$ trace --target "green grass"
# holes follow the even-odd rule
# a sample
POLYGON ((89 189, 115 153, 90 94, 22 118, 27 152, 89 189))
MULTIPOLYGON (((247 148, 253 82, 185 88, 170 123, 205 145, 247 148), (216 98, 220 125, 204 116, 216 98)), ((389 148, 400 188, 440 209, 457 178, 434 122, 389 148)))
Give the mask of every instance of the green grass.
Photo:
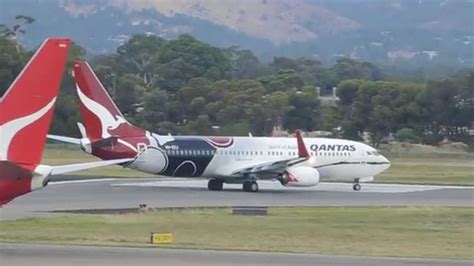
MULTIPOLYGON (((424 156, 418 153, 417 157, 410 156, 389 158, 392 164, 389 170, 376 177, 376 182, 414 183, 423 184, 442 184, 465 185, 474 185, 474 157, 470 156, 459 156, 452 158, 434 158, 428 154, 424 156)), ((43 157, 44 157, 44 163, 54 165, 83 162, 97 160, 96 158, 83 152, 76 148, 61 148, 63 149, 47 148, 43 157)), ((87 177, 89 176, 118 177, 157 177, 118 166, 109 166, 111 167, 98 168, 71 174, 87 177)))
MULTIPOLYGON (((99 159, 95 157, 84 152, 78 148, 72 147, 69 144, 68 146, 60 148, 61 149, 48 147, 45 151, 43 155, 43 159, 42 163, 50 165, 62 165, 66 164, 87 162, 99 160, 99 159)), ((70 175, 80 176, 84 176, 86 178, 90 176, 101 177, 157 177, 155 176, 144 173, 119 166, 110 166, 106 167, 102 167, 78 172, 71 173, 70 175)))
POLYGON ((466 207, 453 208, 441 207, 316 207, 312 208, 271 208, 268 216, 260 217, 233 216, 228 209, 164 211, 146 214, 108 215, 74 215, 55 218, 39 218, 0 222, 0 242, 21 242, 123 246, 148 246, 150 232, 160 231, 174 233, 175 241, 170 247, 209 249, 291 252, 350 255, 474 259, 474 209, 466 207))
POLYGON ((474 159, 466 158, 449 159, 431 158, 396 158, 391 160, 392 166, 385 172, 376 177, 376 182, 381 182, 414 183, 444 184, 461 185, 474 185, 474 159))

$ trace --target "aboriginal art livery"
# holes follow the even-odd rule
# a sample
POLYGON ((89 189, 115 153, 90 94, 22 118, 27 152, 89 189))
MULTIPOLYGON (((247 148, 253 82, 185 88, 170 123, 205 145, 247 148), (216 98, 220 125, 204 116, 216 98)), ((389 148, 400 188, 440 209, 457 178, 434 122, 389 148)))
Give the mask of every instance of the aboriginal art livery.
POLYGON ((78 123, 82 135, 81 139, 49 135, 53 139, 80 144, 83 150, 102 159, 135 158, 124 166, 144 172, 171 177, 202 177, 209 178, 208 189, 213 190, 221 190, 224 183, 242 183, 244 191, 258 191, 257 181, 267 179, 279 181, 283 186, 316 186, 320 180, 346 180, 353 181, 355 191, 360 189, 359 181, 371 181, 374 176, 390 167, 390 162, 373 148, 365 144, 348 140, 323 138, 302 138, 298 131, 294 138, 246 137, 215 137, 158 135, 135 126, 128 123, 86 61, 74 61, 73 68, 77 93, 80 100, 80 109, 84 124, 78 123))

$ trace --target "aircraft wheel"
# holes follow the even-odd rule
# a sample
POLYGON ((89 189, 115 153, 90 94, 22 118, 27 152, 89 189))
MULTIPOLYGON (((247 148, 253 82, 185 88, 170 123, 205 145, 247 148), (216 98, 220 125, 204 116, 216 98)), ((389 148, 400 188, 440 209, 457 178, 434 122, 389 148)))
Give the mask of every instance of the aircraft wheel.
POLYGON ((360 191, 361 189, 361 185, 358 183, 357 183, 353 185, 353 190, 356 191, 360 191))
POLYGON ((258 183, 254 181, 245 181, 243 184, 243 190, 247 192, 257 192, 259 189, 258 183))
POLYGON ((213 179, 209 179, 208 184, 208 189, 212 191, 219 191, 223 189, 223 182, 221 180, 212 178, 213 179))

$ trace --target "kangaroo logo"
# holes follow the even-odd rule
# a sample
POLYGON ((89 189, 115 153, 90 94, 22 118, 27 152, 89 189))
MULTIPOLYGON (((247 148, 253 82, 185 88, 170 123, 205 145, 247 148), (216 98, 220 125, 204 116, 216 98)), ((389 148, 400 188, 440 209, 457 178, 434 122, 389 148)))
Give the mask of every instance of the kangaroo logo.
POLYGON ((56 96, 46 105, 36 112, 26 116, 12 120, 0 126, 0 160, 7 160, 7 156, 10 144, 15 135, 22 130, 22 129, 36 121, 45 115, 53 106, 55 102, 56 96))
MULTIPOLYGON (((114 117, 105 107, 94 101, 85 95, 77 84, 76 85, 77 92, 81 101, 86 107, 89 110, 99 119, 101 126, 101 134, 102 140, 113 136, 109 132, 109 130, 113 130, 117 128, 122 124, 127 124, 128 122, 122 117, 117 115, 114 117)), ((119 138, 117 141, 122 144, 128 147, 137 153, 137 149, 131 144, 119 138)))
POLYGON ((76 86, 78 95, 81 101, 86 107, 88 109, 100 120, 101 126, 101 136, 103 139, 111 137, 109 130, 113 130, 117 128, 122 124, 126 124, 127 122, 123 117, 119 116, 114 116, 104 107, 86 96, 81 90, 77 84, 76 86))

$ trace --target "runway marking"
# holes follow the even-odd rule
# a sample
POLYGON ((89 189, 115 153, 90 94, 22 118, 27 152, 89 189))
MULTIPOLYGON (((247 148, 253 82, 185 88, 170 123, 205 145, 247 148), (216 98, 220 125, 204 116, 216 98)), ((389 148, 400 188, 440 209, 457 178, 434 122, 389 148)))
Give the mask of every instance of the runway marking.
POLYGON ((86 183, 102 182, 109 181, 114 181, 118 179, 114 178, 105 178, 103 179, 91 179, 79 180, 61 181, 53 181, 49 183, 49 185, 53 185, 68 184, 86 183))
MULTIPOLYGON (((322 182, 313 187, 283 187, 278 181, 259 181, 260 190, 286 190, 309 191, 328 191, 361 193, 365 192, 372 193, 399 193, 423 191, 446 189, 473 189, 474 187, 452 186, 426 185, 391 184, 369 183, 361 183, 362 187, 362 191, 353 191, 351 183, 322 182)), ((112 186, 133 187, 153 187, 176 188, 207 188, 207 180, 185 180, 181 179, 175 180, 168 180, 147 181, 143 182, 129 182, 116 184, 112 184, 112 186)), ((236 189, 241 189, 241 184, 224 184, 224 190, 227 188, 236 189)))

